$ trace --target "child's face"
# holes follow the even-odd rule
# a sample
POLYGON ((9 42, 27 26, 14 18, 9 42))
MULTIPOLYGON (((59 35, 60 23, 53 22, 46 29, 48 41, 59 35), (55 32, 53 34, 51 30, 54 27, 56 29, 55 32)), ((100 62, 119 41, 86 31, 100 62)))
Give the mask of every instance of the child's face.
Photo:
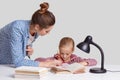
POLYGON ((61 47, 60 50, 60 55, 63 61, 66 62, 70 61, 70 57, 73 52, 72 46, 63 46, 65 47, 61 47))

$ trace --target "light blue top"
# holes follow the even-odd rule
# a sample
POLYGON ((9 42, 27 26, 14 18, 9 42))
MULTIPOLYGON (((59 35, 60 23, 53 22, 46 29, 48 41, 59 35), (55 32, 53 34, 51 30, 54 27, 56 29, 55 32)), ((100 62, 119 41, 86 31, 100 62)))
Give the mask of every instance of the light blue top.
MULTIPOLYGON (((30 21, 28 20, 17 20, 15 21, 14 21, 10 23, 4 27, 0 29, 0 64, 14 64, 16 67, 21 66, 38 66, 39 64, 39 62, 33 60, 25 59, 26 53, 26 46, 28 41, 29 35, 29 31, 30 21)), ((35 37, 36 35, 35 40, 38 36, 36 33, 35 37)))

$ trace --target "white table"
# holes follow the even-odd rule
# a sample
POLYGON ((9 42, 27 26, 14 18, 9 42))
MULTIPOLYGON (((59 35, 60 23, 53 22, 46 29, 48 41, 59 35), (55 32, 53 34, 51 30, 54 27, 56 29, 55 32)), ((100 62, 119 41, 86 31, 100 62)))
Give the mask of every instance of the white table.
MULTIPOLYGON (((49 72, 46 76, 43 77, 39 80, 120 80, 120 72, 111 72, 107 71, 106 73, 98 74, 91 73, 89 72, 89 68, 90 68, 92 67, 87 67, 86 70, 86 72, 81 74, 53 74, 49 72)), ((0 65, 0 80, 24 80, 22 79, 15 79, 14 76, 14 69, 16 69, 8 65, 0 65)), ((120 65, 106 65, 105 67, 107 70, 116 71, 120 71, 120 65)))

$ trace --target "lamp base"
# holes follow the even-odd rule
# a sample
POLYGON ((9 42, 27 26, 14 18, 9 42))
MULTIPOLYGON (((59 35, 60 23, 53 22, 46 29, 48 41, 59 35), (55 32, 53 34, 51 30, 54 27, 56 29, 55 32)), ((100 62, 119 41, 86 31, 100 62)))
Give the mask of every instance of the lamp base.
POLYGON ((106 69, 96 68, 91 68, 90 71, 92 73, 106 73, 106 69))

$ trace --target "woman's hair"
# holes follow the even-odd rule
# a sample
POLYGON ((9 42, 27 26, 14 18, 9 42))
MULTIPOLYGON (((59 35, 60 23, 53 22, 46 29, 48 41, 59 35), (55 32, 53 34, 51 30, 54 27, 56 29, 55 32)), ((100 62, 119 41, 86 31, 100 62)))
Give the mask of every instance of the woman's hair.
POLYGON ((73 39, 69 37, 65 37, 61 39, 59 45, 59 49, 64 46, 68 46, 72 44, 73 45, 72 48, 73 52, 74 50, 74 44, 75 44, 73 39))
POLYGON ((51 26, 55 24, 55 17, 52 12, 48 11, 49 5, 47 2, 45 2, 41 4, 40 5, 41 8, 35 12, 32 16, 31 23, 32 25, 37 24, 42 28, 49 28, 47 27, 51 26))

